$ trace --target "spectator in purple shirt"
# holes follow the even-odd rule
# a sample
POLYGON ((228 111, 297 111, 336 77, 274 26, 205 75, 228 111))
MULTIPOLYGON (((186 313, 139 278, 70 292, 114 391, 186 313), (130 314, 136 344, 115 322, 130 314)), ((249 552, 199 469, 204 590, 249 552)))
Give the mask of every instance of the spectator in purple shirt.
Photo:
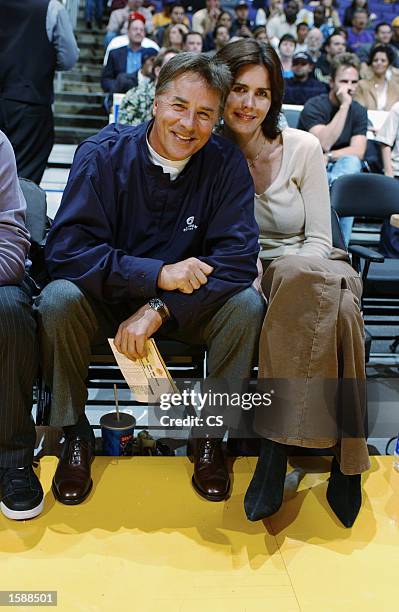
POLYGON ((348 31, 348 38, 347 43, 351 50, 355 53, 364 45, 373 43, 374 37, 373 32, 366 29, 368 25, 368 12, 364 9, 357 9, 354 13, 352 21, 352 27, 348 31))
POLYGON ((36 327, 31 308, 33 283, 25 272, 25 261, 29 248, 29 234, 25 226, 26 203, 18 183, 15 158, 11 145, 4 134, 0 131, 0 500, 0 511, 10 519, 30 519, 40 514, 43 508, 43 491, 39 481, 32 469, 33 451, 36 437, 34 423, 31 416, 32 402, 32 390, 38 362, 36 338, 36 327))

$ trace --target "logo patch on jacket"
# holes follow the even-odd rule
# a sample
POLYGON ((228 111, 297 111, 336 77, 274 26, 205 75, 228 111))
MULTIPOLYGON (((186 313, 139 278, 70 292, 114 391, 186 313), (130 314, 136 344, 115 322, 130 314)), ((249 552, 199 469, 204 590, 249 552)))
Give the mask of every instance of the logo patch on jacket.
POLYGON ((191 231, 197 229, 198 227, 198 226, 194 224, 195 217, 193 216, 191 216, 186 219, 187 226, 183 229, 183 232, 191 231))

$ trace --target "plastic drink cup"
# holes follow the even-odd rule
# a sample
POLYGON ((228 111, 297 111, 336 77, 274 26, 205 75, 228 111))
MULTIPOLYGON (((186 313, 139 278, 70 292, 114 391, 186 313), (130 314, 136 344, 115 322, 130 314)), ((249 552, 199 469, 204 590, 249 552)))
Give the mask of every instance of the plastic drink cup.
POLYGON ((104 414, 100 419, 100 423, 102 431, 103 447, 104 454, 110 456, 131 456, 133 447, 134 429, 136 422, 134 416, 121 412, 119 414, 119 421, 117 412, 104 414))

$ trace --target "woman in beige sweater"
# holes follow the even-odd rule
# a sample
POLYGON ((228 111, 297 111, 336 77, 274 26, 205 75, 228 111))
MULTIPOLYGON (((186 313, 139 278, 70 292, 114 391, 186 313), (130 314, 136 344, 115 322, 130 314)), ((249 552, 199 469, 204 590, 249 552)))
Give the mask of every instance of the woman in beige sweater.
POLYGON ((370 77, 365 79, 361 79, 356 90, 354 97, 356 101, 369 110, 378 110, 389 111, 395 103, 399 101, 399 84, 392 79, 387 78, 389 69, 395 58, 394 53, 388 45, 377 45, 371 50, 368 62, 370 69, 370 77))
POLYGON ((318 140, 310 134, 289 127, 281 131, 278 126, 283 94, 283 83, 279 59, 271 46, 262 46, 252 39, 230 43, 217 56, 229 65, 235 80, 224 110, 224 134, 238 144, 246 157, 255 185, 255 211, 260 230, 260 255, 264 270, 262 286, 269 303, 261 335, 259 353, 259 381, 274 391, 271 407, 257 410, 255 416, 255 430, 261 437, 261 451, 255 473, 245 497, 244 506, 249 520, 257 520, 276 513, 282 502, 287 462, 287 445, 333 449, 334 454, 327 494, 329 504, 344 525, 349 527, 353 524, 361 505, 361 473, 370 467, 363 429, 363 420, 365 409, 364 383, 365 379, 363 325, 359 307, 362 283, 349 264, 346 253, 332 248, 329 195, 323 154, 318 140))

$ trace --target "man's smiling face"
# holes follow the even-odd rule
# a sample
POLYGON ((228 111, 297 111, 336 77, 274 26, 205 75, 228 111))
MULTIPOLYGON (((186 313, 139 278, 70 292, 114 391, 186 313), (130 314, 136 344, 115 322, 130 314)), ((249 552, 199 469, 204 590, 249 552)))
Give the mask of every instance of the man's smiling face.
POLYGON ((174 79, 163 93, 155 97, 154 106, 154 122, 149 137, 149 142, 158 154, 169 160, 176 161, 184 159, 192 155, 202 148, 210 138, 214 126, 218 118, 220 101, 219 94, 214 90, 197 74, 192 72, 188 72, 180 75, 174 79))

